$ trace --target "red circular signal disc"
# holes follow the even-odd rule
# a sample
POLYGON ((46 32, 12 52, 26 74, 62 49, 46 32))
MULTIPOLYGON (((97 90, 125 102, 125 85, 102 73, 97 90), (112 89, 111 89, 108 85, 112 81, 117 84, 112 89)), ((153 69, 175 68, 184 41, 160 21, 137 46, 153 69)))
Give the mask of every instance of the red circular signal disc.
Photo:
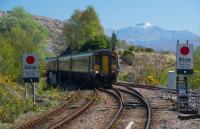
POLYGON ((180 51, 182 55, 186 55, 189 54, 189 48, 186 46, 182 46, 184 47, 181 47, 180 51))
POLYGON ((26 59, 27 64, 33 64, 35 62, 35 58, 32 56, 28 56, 26 59))

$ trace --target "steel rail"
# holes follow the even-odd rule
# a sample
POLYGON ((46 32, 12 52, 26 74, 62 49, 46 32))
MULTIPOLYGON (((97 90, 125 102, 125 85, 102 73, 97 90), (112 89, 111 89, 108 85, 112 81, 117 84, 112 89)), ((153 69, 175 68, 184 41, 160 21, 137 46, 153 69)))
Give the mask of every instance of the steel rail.
POLYGON ((147 110, 147 121, 145 123, 145 129, 150 129, 151 125, 152 117, 152 111, 151 107, 149 103, 145 97, 146 96, 144 96, 139 92, 131 87, 127 85, 123 85, 123 87, 127 88, 129 91, 122 89, 118 88, 119 90, 133 95, 140 99, 141 101, 145 106, 147 110))
POLYGON ((143 100, 145 105, 146 105, 147 109, 147 114, 148 120, 147 118, 145 129, 150 129, 151 125, 152 121, 151 123, 152 119, 152 109, 150 104, 146 98, 144 97, 146 96, 144 96, 140 93, 131 87, 126 87, 131 90, 137 94, 139 95, 137 96, 140 96, 142 100, 143 100))
MULTIPOLYGON (((169 89, 162 87, 155 86, 151 85, 145 85, 132 83, 122 82, 116 82, 115 85, 128 85, 132 87, 139 88, 147 89, 152 90, 161 90, 165 92, 176 94, 177 94, 177 90, 175 89, 169 89)), ((189 91, 190 94, 198 95, 199 93, 200 92, 193 91, 189 91)))
POLYGON ((117 89, 112 87, 112 88, 114 92, 104 89, 98 89, 109 94, 115 97, 116 99, 117 97, 117 101, 118 100, 120 104, 119 103, 119 108, 117 112, 116 112, 114 116, 107 126, 106 125, 105 129, 110 129, 111 127, 120 115, 123 109, 124 108, 123 103, 124 102, 121 94, 117 89))
POLYGON ((94 102, 97 95, 97 91, 98 90, 94 89, 94 93, 92 99, 89 101, 83 106, 76 111, 68 117, 62 120, 58 123, 50 128, 51 129, 57 129, 63 127, 63 125, 67 123, 77 117, 92 105, 93 101, 94 102))
MULTIPOLYGON (((148 85, 144 85, 131 83, 123 82, 119 82, 115 83, 116 85, 123 86, 128 86, 132 88, 140 88, 152 90, 162 90, 162 92, 165 92, 177 95, 179 94, 177 90, 175 89, 169 89, 161 87, 152 86, 148 85)), ((188 119, 199 118, 199 115, 194 114, 182 115, 179 114, 178 117, 181 119, 188 119)), ((200 94, 198 91, 195 91, 189 90, 189 96, 195 96, 200 94)), ((195 109, 192 110, 196 111, 195 109)))
MULTIPOLYGON (((67 104, 73 100, 73 97, 70 97, 70 98, 66 100, 67 101, 62 104, 58 106, 51 110, 47 111, 44 113, 38 116, 34 117, 29 121, 18 126, 13 129, 25 129, 31 126, 33 126, 39 122, 40 121, 47 119, 47 117, 53 114, 58 112, 67 104)), ((61 100, 62 100, 63 102, 64 98, 63 96, 61 100)), ((79 90, 77 93, 78 95, 79 90)))
POLYGON ((140 88, 152 90, 162 90, 170 93, 177 94, 177 90, 173 89, 169 89, 161 87, 148 85, 137 84, 124 82, 116 82, 115 85, 124 86, 129 86, 135 88, 140 88))

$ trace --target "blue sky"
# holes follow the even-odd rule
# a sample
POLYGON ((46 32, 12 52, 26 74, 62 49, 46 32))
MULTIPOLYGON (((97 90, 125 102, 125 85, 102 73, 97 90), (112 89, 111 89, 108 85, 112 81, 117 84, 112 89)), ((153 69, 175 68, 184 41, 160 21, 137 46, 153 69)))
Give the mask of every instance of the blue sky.
POLYGON ((24 8, 29 12, 36 15, 46 16, 57 19, 64 20, 69 19, 75 9, 79 9, 81 10, 85 9, 88 5, 92 5, 96 10, 101 22, 105 29, 110 29, 108 28, 117 29, 123 28, 129 26, 134 26, 139 23, 144 22, 149 22, 155 25, 157 25, 166 29, 175 30, 188 30, 195 33, 200 34, 200 0, 0 0, 0 10, 6 11, 11 9, 16 6, 20 6, 24 8))

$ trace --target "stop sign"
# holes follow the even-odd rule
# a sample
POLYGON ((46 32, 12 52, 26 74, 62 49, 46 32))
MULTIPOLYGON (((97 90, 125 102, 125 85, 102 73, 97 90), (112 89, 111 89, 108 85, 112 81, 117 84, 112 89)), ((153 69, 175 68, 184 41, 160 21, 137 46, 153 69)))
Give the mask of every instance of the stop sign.
POLYGON ((35 57, 31 55, 29 56, 27 56, 26 59, 26 63, 29 64, 34 64, 35 60, 35 57))
POLYGON ((38 58, 36 54, 32 52, 33 53, 27 53, 25 52, 23 56, 23 74, 24 82, 38 82, 39 80, 39 71, 38 62, 39 64, 38 58))
POLYGON ((188 47, 186 46, 184 46, 180 48, 180 52, 182 55, 186 55, 189 54, 190 51, 188 47))
POLYGON ((193 74, 193 45, 191 44, 177 44, 176 57, 176 65, 177 73, 180 74, 193 74))

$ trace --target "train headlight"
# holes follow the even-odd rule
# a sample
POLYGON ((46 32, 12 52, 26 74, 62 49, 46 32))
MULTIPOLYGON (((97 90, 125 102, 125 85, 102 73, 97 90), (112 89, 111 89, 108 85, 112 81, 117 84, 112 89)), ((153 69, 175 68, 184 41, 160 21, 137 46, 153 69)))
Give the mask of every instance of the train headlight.
POLYGON ((95 73, 96 74, 98 74, 100 72, 96 70, 95 73))
POLYGON ((112 73, 115 73, 116 71, 117 70, 112 70, 112 73))

